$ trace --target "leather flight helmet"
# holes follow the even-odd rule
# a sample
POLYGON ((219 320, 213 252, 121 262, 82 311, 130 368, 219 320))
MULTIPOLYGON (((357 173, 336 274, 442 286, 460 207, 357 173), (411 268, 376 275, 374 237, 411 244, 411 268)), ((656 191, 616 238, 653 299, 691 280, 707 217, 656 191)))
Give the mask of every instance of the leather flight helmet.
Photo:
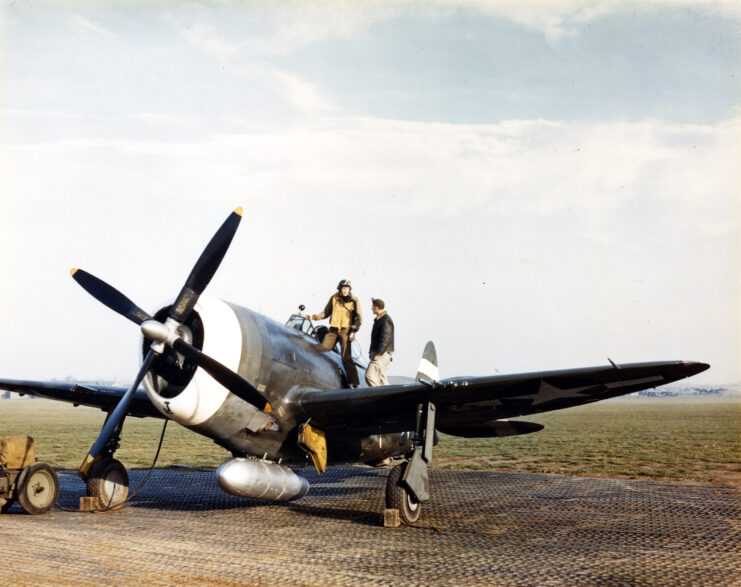
POLYGON ((346 279, 343 279, 338 283, 337 287, 337 291, 341 290, 341 288, 346 286, 350 288, 350 290, 352 290, 352 286, 350 281, 346 279))

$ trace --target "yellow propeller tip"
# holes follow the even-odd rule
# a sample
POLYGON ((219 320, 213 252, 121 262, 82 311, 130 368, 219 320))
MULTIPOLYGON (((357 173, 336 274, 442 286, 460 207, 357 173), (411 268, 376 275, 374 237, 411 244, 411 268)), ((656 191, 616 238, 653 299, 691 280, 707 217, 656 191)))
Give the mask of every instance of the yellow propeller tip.
POLYGON ((78 268, 71 268, 70 271, 70 275, 74 276, 74 275, 78 270, 78 268))
POLYGON ((243 208, 240 206, 234 210, 235 213, 241 217, 243 214, 243 208))

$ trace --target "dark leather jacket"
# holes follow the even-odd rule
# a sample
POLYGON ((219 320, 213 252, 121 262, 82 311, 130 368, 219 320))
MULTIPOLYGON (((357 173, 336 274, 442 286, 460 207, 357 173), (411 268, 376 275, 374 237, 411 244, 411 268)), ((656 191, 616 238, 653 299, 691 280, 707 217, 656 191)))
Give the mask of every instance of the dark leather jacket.
POLYGON ((394 325, 392 320, 389 315, 384 312, 374 320, 371 336, 371 341, 369 354, 371 359, 376 355, 380 355, 386 352, 394 352, 394 325))

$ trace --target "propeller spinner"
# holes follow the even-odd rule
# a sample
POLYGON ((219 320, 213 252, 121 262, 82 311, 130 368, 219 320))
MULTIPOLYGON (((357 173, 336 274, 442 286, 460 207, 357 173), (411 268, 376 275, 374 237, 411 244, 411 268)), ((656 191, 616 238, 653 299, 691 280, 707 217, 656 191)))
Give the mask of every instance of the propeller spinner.
POLYGON ((72 278, 95 298, 109 308, 140 326, 144 336, 153 341, 132 384, 109 415, 99 435, 79 469, 80 476, 85 480, 91 467, 102 455, 103 451, 114 452, 117 446, 117 436, 133 396, 157 357, 165 352, 168 346, 205 370, 217 381, 231 392, 261 410, 270 411, 270 405, 266 397, 248 382, 232 370, 205 354, 182 338, 182 325, 188 320, 199 298, 216 272, 229 247, 241 220, 242 208, 237 208, 229 216, 211 239, 196 263, 172 306, 164 323, 157 321, 118 290, 82 269, 71 269, 72 278))

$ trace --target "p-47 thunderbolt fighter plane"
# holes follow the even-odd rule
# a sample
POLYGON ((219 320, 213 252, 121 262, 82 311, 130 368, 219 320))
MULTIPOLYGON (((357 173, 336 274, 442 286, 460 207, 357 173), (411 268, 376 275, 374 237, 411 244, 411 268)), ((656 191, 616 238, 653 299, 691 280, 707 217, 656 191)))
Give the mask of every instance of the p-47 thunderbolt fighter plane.
MULTIPOLYGON (((399 462, 389 474, 386 490, 387 507, 398 509, 403 522, 416 522, 430 493, 427 466, 431 459, 437 431, 465 438, 505 436, 535 432, 543 426, 511 418, 593 402, 676 381, 708 369, 708 364, 678 361, 631 364, 485 377, 461 377, 439 380, 434 345, 428 343, 415 381, 379 387, 348 388, 340 354, 320 349, 321 332, 304 315, 294 314, 285 326, 237 304, 201 296, 224 257, 241 220, 241 208, 231 214, 209 242, 173 304, 149 314, 116 289, 83 270, 72 269, 72 277, 96 299, 139 326, 142 332, 141 367, 130 388, 0 379, 0 389, 98 407, 109 413, 106 422, 79 470, 89 493, 110 507, 124 502, 128 493, 128 477, 124 466, 114 458, 125 416, 168 418, 215 441, 233 455, 217 469, 217 482, 226 492, 245 497, 287 501, 304 496, 309 484, 285 465, 312 462, 320 473, 329 464, 353 462, 380 464, 396 458, 399 462)), ((358 364, 361 380, 365 365, 358 364)))

